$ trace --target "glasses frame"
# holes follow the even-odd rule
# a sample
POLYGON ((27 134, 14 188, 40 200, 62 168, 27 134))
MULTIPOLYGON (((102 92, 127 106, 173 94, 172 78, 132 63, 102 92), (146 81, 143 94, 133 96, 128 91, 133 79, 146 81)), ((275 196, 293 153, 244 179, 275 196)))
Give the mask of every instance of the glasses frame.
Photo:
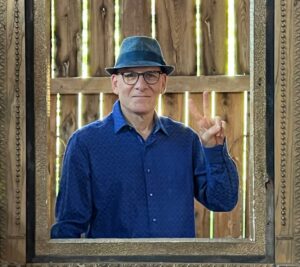
POLYGON ((138 81, 140 76, 143 76, 144 81, 148 84, 150 85, 154 85, 155 84, 159 81, 160 77, 160 75, 164 73, 165 72, 159 71, 147 71, 143 72, 127 71, 123 71, 125 72, 120 72, 117 74, 121 75, 123 80, 125 84, 130 85, 135 85, 138 81), (124 74, 126 73, 132 73, 137 74, 136 81, 133 83, 129 83, 125 81, 124 74), (158 77, 157 81, 154 81, 156 82, 151 83, 145 79, 145 74, 149 74, 147 73, 158 73, 158 77))

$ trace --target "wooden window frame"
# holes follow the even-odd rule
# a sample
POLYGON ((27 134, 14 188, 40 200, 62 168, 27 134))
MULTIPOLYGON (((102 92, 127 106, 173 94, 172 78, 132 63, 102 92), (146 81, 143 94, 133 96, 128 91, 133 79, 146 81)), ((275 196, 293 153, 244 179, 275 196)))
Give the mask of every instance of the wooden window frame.
MULTIPOLYGON (((250 77, 220 77, 220 90, 233 82, 240 82, 246 91, 250 85, 251 119, 251 132, 250 136, 251 150, 251 157, 253 158, 252 173, 253 180, 250 187, 251 196, 255 190, 255 196, 251 201, 251 208, 252 212, 249 220, 252 224, 250 238, 246 239, 172 239, 73 239, 53 240, 49 239, 49 233, 50 227, 48 218, 47 167, 47 127, 49 112, 49 88, 54 92, 56 87, 68 94, 68 89, 62 86, 59 79, 50 80, 50 56, 49 21, 49 4, 44 0, 34 0, 36 13, 34 38, 35 48, 34 52, 35 64, 35 72, 34 85, 35 91, 34 100, 35 110, 39 110, 39 114, 36 114, 35 123, 35 205, 35 239, 34 243, 35 255, 37 259, 50 259, 55 261, 65 257, 69 259, 76 259, 82 257, 90 261, 96 259, 120 259, 131 260, 137 257, 146 260, 157 259, 163 259, 180 261, 186 259, 201 261, 216 261, 216 254, 219 261, 247 261, 253 256, 259 261, 264 261, 271 256, 269 240, 270 231, 266 228, 267 218, 267 197, 265 184, 268 179, 266 168, 266 139, 265 135, 266 121, 266 109, 265 64, 266 60, 265 37, 266 6, 263 1, 257 0, 251 6, 251 53, 250 57, 252 62, 250 77)), ((70 87, 77 83, 77 88, 89 88, 90 92, 99 92, 99 84, 104 84, 104 88, 108 88, 109 78, 91 78, 87 80, 72 78, 70 82, 70 87)), ((176 93, 178 89, 175 85, 181 80, 187 79, 203 86, 203 91, 207 86, 210 80, 216 77, 170 77, 169 87, 176 93)), ((183 89, 191 92, 193 87, 183 89)))

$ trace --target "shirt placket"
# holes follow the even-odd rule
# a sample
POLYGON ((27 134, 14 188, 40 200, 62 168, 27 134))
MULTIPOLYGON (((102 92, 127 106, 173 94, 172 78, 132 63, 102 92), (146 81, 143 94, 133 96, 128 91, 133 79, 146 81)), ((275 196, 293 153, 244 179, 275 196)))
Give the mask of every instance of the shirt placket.
POLYGON ((154 178, 155 172, 154 167, 152 163, 153 159, 151 153, 150 147, 153 143, 155 140, 153 135, 151 135, 145 143, 144 146, 144 173, 145 177, 146 189, 148 208, 148 217, 150 229, 151 234, 153 235, 156 231, 159 223, 158 212, 158 206, 156 190, 157 186, 155 176, 154 178))

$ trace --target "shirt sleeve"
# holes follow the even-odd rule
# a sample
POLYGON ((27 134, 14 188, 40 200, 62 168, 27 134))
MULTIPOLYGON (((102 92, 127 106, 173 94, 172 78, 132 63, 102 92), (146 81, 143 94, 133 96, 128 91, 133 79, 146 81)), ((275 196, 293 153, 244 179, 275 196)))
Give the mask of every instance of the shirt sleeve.
POLYGON ((238 201, 239 181, 238 173, 234 162, 228 153, 226 140, 223 145, 218 145, 211 148, 204 148, 200 142, 199 138, 195 138, 194 143, 194 168, 195 190, 195 196, 197 200, 210 210, 215 211, 229 211, 233 209, 238 201))
POLYGON ((91 188, 88 154, 85 151, 84 147, 78 139, 75 133, 70 139, 64 156, 62 172, 59 191, 56 204, 56 222, 51 229, 51 238, 78 238, 87 231, 92 211, 91 188))

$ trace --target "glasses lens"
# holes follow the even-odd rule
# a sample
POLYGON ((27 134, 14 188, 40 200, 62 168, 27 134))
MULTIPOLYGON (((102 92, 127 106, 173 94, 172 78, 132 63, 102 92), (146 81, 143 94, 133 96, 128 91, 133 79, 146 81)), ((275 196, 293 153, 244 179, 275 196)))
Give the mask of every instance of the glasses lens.
POLYGON ((156 71, 148 71, 150 72, 145 72, 144 74, 144 78, 146 82, 150 84, 154 84, 158 81, 160 76, 160 72, 156 71))
POLYGON ((137 81, 139 74, 134 72, 126 72, 122 74, 125 84, 126 83, 130 85, 135 84, 137 81))

